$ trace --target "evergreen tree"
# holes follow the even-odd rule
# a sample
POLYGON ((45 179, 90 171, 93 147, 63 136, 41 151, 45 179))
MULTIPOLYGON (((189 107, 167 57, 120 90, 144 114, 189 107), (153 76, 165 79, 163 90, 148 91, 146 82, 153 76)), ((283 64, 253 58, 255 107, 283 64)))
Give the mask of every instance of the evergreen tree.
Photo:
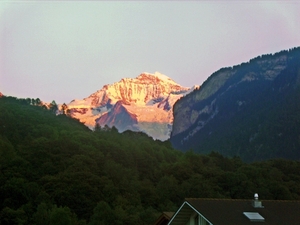
POLYGON ((58 107, 55 101, 54 100, 50 103, 49 108, 49 110, 54 113, 56 113, 58 109, 58 107))

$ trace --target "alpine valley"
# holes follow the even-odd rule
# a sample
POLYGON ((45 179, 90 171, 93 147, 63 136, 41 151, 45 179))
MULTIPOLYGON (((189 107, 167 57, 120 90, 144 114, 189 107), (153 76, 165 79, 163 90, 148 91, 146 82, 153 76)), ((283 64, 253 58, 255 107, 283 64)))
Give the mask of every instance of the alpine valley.
MULTIPOLYGON (((0 225, 38 225, 42 224, 55 225, 82 225, 115 224, 145 225, 162 224, 162 212, 176 212, 186 197, 198 198, 231 199, 235 202, 239 199, 249 199, 257 192, 263 200, 300 200, 300 47, 273 54, 264 55, 237 66, 221 69, 210 76, 201 87, 185 88, 160 73, 151 74, 144 73, 134 79, 123 79, 119 82, 104 87, 83 100, 74 100, 69 105, 63 104, 59 110, 55 101, 46 104, 39 99, 26 98, 21 99, 0 93, 0 225), (151 137, 169 140, 155 140, 151 137)), ((264 224, 270 224, 268 220, 264 224)))
POLYGON ((71 116, 78 119, 92 130, 96 127, 116 127, 120 133, 126 130, 143 132, 155 139, 164 141, 169 139, 175 148, 183 151, 192 150, 196 152, 206 154, 214 151, 230 157, 238 156, 245 161, 255 161, 275 158, 300 159, 300 73, 300 47, 284 50, 278 53, 262 55, 236 66, 221 69, 212 74, 200 87, 195 85, 191 88, 183 87, 159 72, 153 74, 143 73, 134 79, 126 78, 111 85, 106 85, 101 89, 82 100, 74 100, 67 105, 71 116))
MULTIPOLYGON (((153 74, 144 72, 135 78, 124 78, 115 83, 104 85, 102 89, 81 100, 74 100, 67 104, 60 105, 58 112, 56 103, 44 103, 37 99, 30 104, 41 105, 59 114, 65 114, 78 120, 92 130, 98 129, 105 130, 115 127, 120 134, 127 130, 144 133, 155 140, 164 141, 170 141, 173 147, 181 151, 187 151, 191 150, 197 153, 208 154, 212 152, 217 152, 230 157, 239 156, 244 162, 250 162, 278 158, 300 160, 300 46, 287 50, 283 50, 277 53, 259 56, 241 64, 232 67, 222 68, 211 75, 201 86, 184 87, 174 81, 167 76, 157 72, 153 74)), ((31 99, 26 99, 30 103, 31 99)))
POLYGON ((74 100, 66 106, 70 111, 71 116, 79 120, 93 130, 97 124, 102 128, 106 126, 117 128, 120 133, 126 130, 139 131, 144 132, 155 139, 164 140, 169 139, 172 127, 173 119, 173 106, 176 101, 193 90, 199 88, 195 86, 191 88, 183 87, 176 83, 168 77, 158 72, 153 74, 147 73, 143 73, 134 79, 130 78, 125 78, 111 85, 104 85, 102 89, 81 100, 74 100))

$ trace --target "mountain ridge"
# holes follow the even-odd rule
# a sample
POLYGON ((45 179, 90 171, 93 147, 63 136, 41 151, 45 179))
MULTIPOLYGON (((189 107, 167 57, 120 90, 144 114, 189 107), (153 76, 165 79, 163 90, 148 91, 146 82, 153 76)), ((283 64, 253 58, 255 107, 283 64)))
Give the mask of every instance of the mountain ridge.
MULTIPOLYGON (((290 138, 282 139, 278 139, 277 135, 282 132, 274 133, 278 125, 282 130, 286 130, 285 126, 289 127, 292 125, 278 122, 278 118, 287 111, 297 119, 297 111, 292 110, 292 106, 286 104, 288 97, 297 99, 299 86, 300 74, 300 47, 272 54, 264 55, 250 60, 249 62, 235 66, 221 69, 214 73, 202 84, 201 89, 195 91, 181 99, 174 106, 174 122, 170 140, 175 148, 185 151, 191 149, 200 153, 208 153, 212 151, 216 151, 227 156, 240 156, 243 160, 250 161, 262 160, 270 158, 282 157, 292 159, 300 159, 299 147, 297 143, 294 147, 285 142, 290 138), (278 146, 290 146, 289 153, 278 146), (272 139, 277 141, 281 140, 277 147, 272 139)), ((298 124, 298 120, 295 119, 294 123, 298 124)), ((298 129, 294 129, 298 134, 298 129)), ((285 136, 289 132, 285 131, 285 136)), ((297 142, 296 138, 293 142, 297 142)))
POLYGON ((191 91, 199 87, 196 86, 190 88, 181 86, 167 76, 158 72, 153 74, 145 72, 134 78, 123 78, 118 82, 111 84, 104 85, 102 89, 98 90, 82 100, 72 100, 67 106, 70 111, 71 116, 78 119, 92 129, 98 124, 102 127, 106 125, 110 127, 115 126, 121 132, 128 130, 144 132, 155 139, 164 140, 169 139, 173 120, 173 114, 172 112, 174 103, 180 98, 191 91), (124 124, 120 121, 121 117, 125 120, 124 124))

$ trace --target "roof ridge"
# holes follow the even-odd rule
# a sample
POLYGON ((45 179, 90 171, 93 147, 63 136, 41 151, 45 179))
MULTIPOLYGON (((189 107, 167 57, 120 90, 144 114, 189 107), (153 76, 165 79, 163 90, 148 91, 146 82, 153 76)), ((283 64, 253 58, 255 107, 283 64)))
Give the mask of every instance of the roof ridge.
POLYGON ((218 198, 185 198, 185 200, 207 200, 222 201, 248 201, 253 199, 234 199, 218 198))
MULTIPOLYGON (((206 200, 221 201, 251 201, 254 199, 234 199, 218 198, 185 198, 185 200, 206 200)), ((265 201, 269 202, 273 201, 280 202, 300 202, 300 200, 268 200, 260 199, 260 200, 265 202, 265 201)))

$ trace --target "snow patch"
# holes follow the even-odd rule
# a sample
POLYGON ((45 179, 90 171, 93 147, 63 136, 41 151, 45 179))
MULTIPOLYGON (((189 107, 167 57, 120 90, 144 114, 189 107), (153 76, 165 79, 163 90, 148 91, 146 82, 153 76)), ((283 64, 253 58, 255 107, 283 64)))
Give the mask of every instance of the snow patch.
POLYGON ((177 83, 167 76, 157 71, 154 73, 154 74, 146 72, 142 73, 144 74, 156 77, 163 81, 177 85, 178 85, 177 83))

